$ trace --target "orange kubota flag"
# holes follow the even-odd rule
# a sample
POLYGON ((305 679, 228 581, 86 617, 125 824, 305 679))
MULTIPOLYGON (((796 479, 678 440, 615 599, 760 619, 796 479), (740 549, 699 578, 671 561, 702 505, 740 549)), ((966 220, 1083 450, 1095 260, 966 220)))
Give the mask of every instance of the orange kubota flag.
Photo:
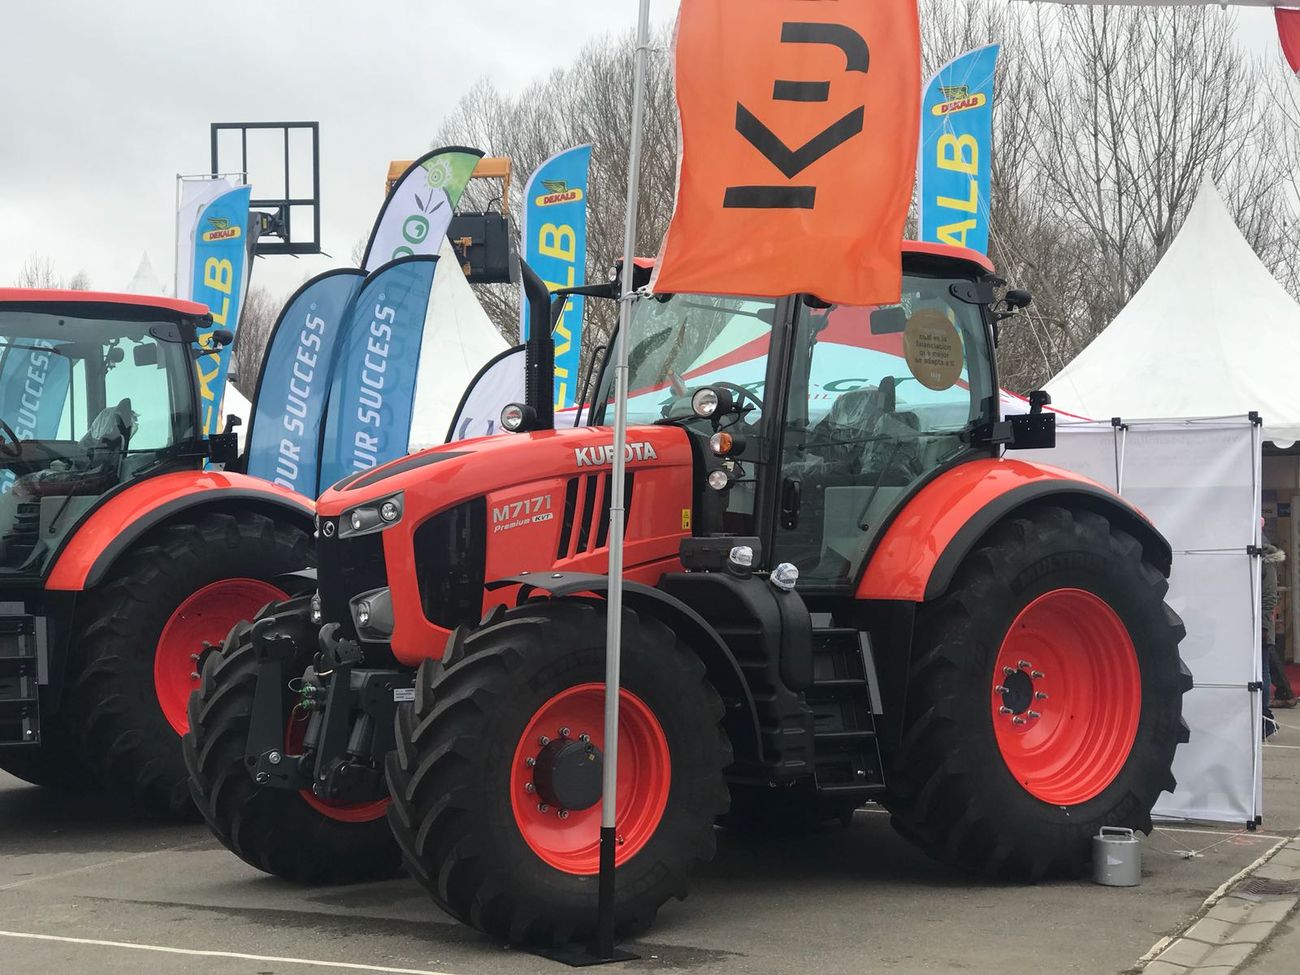
POLYGON ((897 301, 901 291, 901 242, 914 181, 921 98, 919 25, 916 0, 682 0, 676 34, 675 68, 681 135, 677 199, 653 286, 657 292, 736 294, 763 296, 811 293, 831 302, 861 305, 897 301))

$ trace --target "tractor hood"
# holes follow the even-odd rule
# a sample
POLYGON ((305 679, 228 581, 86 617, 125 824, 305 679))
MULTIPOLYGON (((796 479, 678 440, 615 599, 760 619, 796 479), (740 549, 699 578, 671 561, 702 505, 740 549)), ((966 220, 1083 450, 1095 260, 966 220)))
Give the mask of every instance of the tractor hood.
MULTIPOLYGON (((614 438, 608 426, 480 438, 430 449, 340 481, 318 499, 318 559, 324 619, 351 626, 352 606, 360 593, 383 592, 393 606, 392 652, 399 661, 416 663, 461 623, 477 622, 490 603, 512 598, 510 591, 484 595, 484 583, 525 573, 608 571, 608 515, 614 438)), ((692 451, 685 431, 673 426, 635 426, 628 429, 626 557, 629 578, 650 583, 678 565, 680 538, 691 533, 693 507, 692 451)))

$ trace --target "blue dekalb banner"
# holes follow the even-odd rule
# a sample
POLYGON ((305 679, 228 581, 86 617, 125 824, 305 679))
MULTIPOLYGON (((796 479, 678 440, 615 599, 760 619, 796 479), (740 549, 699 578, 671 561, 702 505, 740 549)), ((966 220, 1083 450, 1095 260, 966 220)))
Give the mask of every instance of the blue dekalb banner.
MULTIPOLYGON (((0 365, 0 418, 6 419, 19 440, 57 440, 69 384, 70 359, 51 351, 56 345, 49 340, 15 337, 5 350, 0 365)), ((0 494, 8 493, 15 479, 13 470, 0 470, 0 494)))
MULTIPOLYGON (((524 259, 553 290, 585 284, 588 180, 591 145, 581 145, 552 156, 537 169, 526 186, 522 237, 524 259)), ((555 346, 555 408, 562 409, 574 405, 577 392, 585 300, 582 296, 571 296, 554 330, 555 346)), ((528 314, 525 306, 521 311, 521 337, 527 338, 528 314)))
POLYGON ((917 186, 920 220, 920 240, 963 246, 984 253, 988 251, 994 76, 999 45, 990 45, 966 53, 942 66, 926 86, 923 98, 917 186))
POLYGON ((320 485, 322 489, 349 475, 396 459, 407 454, 421 344, 437 259, 429 254, 399 258, 381 266, 367 277, 345 317, 329 399, 320 459, 320 485))
POLYGON ((335 269, 309 280, 286 303, 271 334, 254 395, 255 408, 246 434, 248 473, 274 482, 313 499, 321 492, 318 481, 321 433, 345 317, 366 276, 359 269, 335 269))
MULTIPOLYGON (((243 298, 248 248, 247 231, 251 187, 243 186, 229 191, 216 198, 201 211, 194 232, 194 261, 191 299, 209 307, 213 320, 211 328, 199 332, 200 346, 211 349, 211 333, 218 329, 236 330, 243 298)), ((199 383, 201 424, 204 435, 220 431, 220 409, 232 346, 199 357, 196 364, 199 383)))

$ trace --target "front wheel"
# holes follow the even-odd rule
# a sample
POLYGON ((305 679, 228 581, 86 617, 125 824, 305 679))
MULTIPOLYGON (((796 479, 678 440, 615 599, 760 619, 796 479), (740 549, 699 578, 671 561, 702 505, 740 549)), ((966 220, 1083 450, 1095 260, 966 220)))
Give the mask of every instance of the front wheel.
POLYGON ((1076 874, 1088 860, 1091 838, 1104 825, 1151 831, 1151 811, 1160 793, 1176 788, 1171 768, 1176 746, 1188 738, 1180 707, 1192 680, 1177 654, 1183 624, 1163 601, 1168 581, 1145 559, 1139 542, 1098 513, 1043 505, 998 526, 962 565, 946 595, 919 608, 902 743, 894 760, 886 802, 898 831, 935 857, 993 877, 1034 880, 1048 874, 1076 874))
MULTIPOLYGON (((604 694, 604 611, 598 604, 570 599, 535 601, 506 613, 472 633, 452 659, 420 665, 414 703, 397 711, 397 751, 389 756, 390 822, 409 870, 447 912, 489 934, 514 943, 557 945, 593 935, 597 904, 604 694)), ((699 660, 661 621, 625 612, 617 790, 616 927, 624 934, 645 928, 668 897, 684 897, 690 872, 715 852, 714 818, 726 810, 728 798, 723 773, 732 753, 720 725, 724 709, 699 660)))
MULTIPOLYGON (((396 875, 400 866, 399 854, 384 819, 387 799, 347 803, 322 800, 309 792, 257 785, 246 766, 245 754, 259 672, 251 625, 245 621, 232 630, 221 650, 205 660, 201 685, 189 700, 189 730, 182 741, 192 797, 217 839, 247 863, 263 871, 301 884, 330 885, 386 879, 396 875)), ((260 619, 275 617, 275 626, 293 628, 314 638, 316 629, 308 624, 309 597, 299 598, 268 607, 260 619)), ((287 717, 285 752, 291 755, 301 751, 306 718, 293 705, 294 695, 286 681, 280 702, 287 717)), ((300 657, 285 667, 285 674, 300 673, 311 661, 315 640, 299 639, 300 657)))

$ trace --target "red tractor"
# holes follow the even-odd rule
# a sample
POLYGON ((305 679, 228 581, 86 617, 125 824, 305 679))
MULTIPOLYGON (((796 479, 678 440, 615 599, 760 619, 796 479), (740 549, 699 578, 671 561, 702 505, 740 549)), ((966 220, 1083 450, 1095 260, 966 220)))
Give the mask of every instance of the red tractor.
MULTIPOLYGON (((307 501, 265 482, 205 467, 235 459, 235 435, 201 436, 195 359, 204 352, 197 339, 213 328, 207 308, 188 301, 88 292, 0 289, 0 768, 37 784, 79 788, 111 787, 157 815, 194 815, 179 738, 186 730, 186 705, 204 653, 218 645, 235 622, 288 595, 281 575, 310 563, 313 509, 307 501)), ((230 333, 217 331, 214 341, 228 344, 230 333)))
MULTIPOLYGON (((776 300, 640 293, 631 313, 625 603, 618 780, 616 920, 623 933, 644 927, 715 850, 715 824, 791 828, 847 817, 867 800, 885 805, 900 833, 939 859, 994 877, 1031 879, 1079 870, 1100 826, 1148 829, 1157 795, 1176 786, 1171 771, 1190 676, 1178 657, 1183 625, 1165 604, 1171 548, 1144 516, 1106 489, 1063 471, 1003 457, 1005 449, 1053 444, 1053 419, 1037 396, 1030 415, 1001 418, 994 355, 998 322, 1030 299, 1021 291, 995 302, 999 281, 984 256, 958 248, 907 244, 901 303, 878 308, 836 307, 804 294, 776 300)), ((345 478, 318 499, 318 592, 268 608, 206 660, 185 743, 196 798, 216 836, 254 867, 301 882, 344 882, 387 877, 404 864, 448 913, 503 940, 549 945, 590 936, 596 918, 611 445, 611 368, 597 381, 591 427, 554 428, 545 288, 525 271, 533 324, 526 401, 502 414, 519 435, 458 442, 345 478)))

